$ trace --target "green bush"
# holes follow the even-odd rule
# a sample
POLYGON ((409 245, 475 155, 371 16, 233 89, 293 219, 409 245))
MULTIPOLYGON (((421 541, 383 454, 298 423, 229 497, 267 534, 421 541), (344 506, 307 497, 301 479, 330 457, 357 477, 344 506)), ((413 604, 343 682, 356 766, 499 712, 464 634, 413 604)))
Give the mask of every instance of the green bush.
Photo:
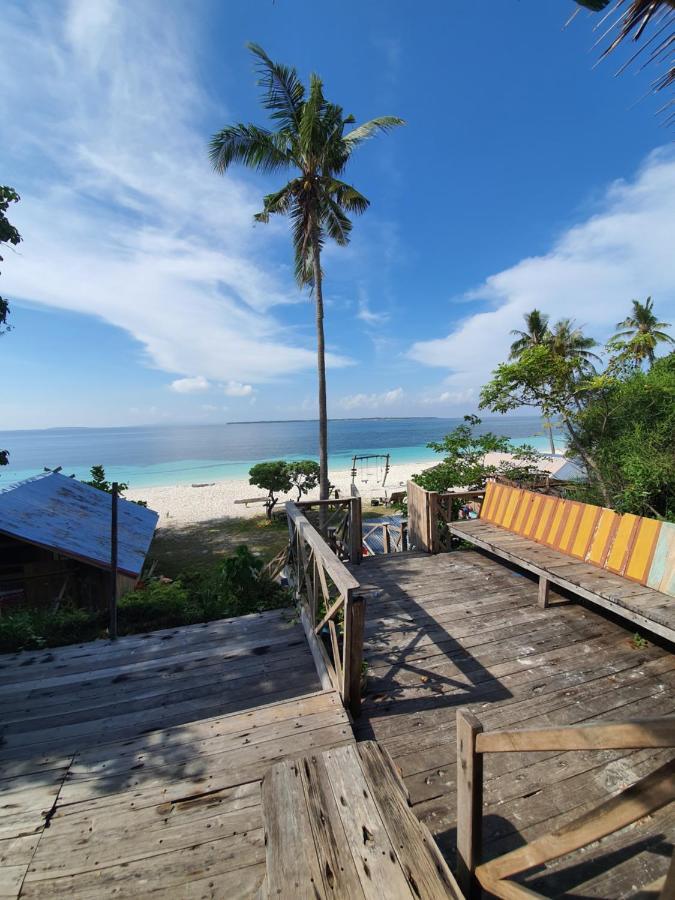
MULTIPOLYGON (((174 581, 152 580, 118 600, 118 633, 123 635, 175 627, 242 615, 287 606, 290 601, 288 592, 262 573, 263 562, 243 544, 230 556, 214 567, 186 572, 174 581)), ((71 607, 65 607, 55 613, 37 608, 8 613, 0 617, 0 653, 37 649, 87 641, 107 636, 108 612, 94 613, 71 607)))
POLYGON ((0 619, 0 652, 11 652, 38 649, 88 641, 104 636, 107 620, 106 614, 94 613, 79 609, 66 607, 55 612, 34 609, 22 610, 6 613, 0 619))

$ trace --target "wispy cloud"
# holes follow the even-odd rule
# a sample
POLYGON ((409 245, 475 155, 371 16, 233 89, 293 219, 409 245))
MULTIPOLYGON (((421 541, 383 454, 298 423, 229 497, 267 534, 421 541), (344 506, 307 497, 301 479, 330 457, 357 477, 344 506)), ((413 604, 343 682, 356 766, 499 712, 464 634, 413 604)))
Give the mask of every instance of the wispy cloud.
POLYGON ((443 384, 452 391, 478 390, 496 364, 506 358, 512 338, 511 329, 522 327, 522 315, 536 306, 554 319, 568 316, 585 325, 594 338, 604 342, 629 309, 631 299, 653 295, 659 316, 671 322, 675 316, 675 253, 673 249, 673 224, 675 220, 675 152, 664 149, 652 153, 633 180, 616 182, 609 187, 595 214, 562 234, 548 255, 528 258, 489 278, 465 299, 487 301, 494 308, 468 316, 445 338, 414 343, 408 352, 410 358, 425 365, 441 367, 452 371, 443 384))
MULTIPOLYGON (((198 80, 190 48, 196 46, 191 18, 181 5, 172 6, 170 16, 160 2, 131 4, 110 0, 73 0, 66 6, 18 4, 3 9, 3 51, 0 55, 0 115, 3 122, 4 165, 23 197, 15 217, 24 237, 21 255, 5 275, 7 292, 21 300, 95 315, 127 331, 141 344, 150 365, 181 375, 224 381, 264 381, 316 365, 311 343, 303 347, 272 311, 300 298, 283 266, 274 264, 279 237, 276 229, 253 229, 251 222, 260 198, 239 176, 215 177, 208 165, 203 117, 213 106, 198 80)), ((328 365, 340 365, 347 361, 333 353, 328 365)))
POLYGON ((251 396, 254 392, 253 386, 250 384, 246 384, 232 380, 230 380, 224 387, 224 391, 227 396, 236 397, 240 397, 251 396))
POLYGON ((339 401, 339 405, 346 410, 365 409, 370 409, 374 410, 383 407, 389 407, 396 404, 403 399, 404 393, 403 388, 399 387, 383 393, 360 393, 343 397, 339 401))

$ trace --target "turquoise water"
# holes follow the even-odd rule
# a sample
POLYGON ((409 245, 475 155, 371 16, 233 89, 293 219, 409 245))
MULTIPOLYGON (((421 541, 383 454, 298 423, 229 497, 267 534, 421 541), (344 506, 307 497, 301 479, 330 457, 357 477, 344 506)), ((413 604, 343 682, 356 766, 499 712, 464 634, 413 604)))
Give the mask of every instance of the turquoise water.
MULTIPOLYGON (((232 423, 221 425, 165 426, 94 429, 73 428, 6 432, 0 434, 0 446, 10 449, 10 466, 0 471, 0 485, 28 477, 61 465, 64 474, 87 479, 91 465, 104 464, 107 477, 139 488, 177 484, 205 483, 233 478, 245 478, 253 462, 276 458, 293 459, 318 458, 317 423, 312 421, 288 422, 232 423)), ((329 427, 329 467, 333 470, 350 469, 353 455, 390 453, 392 464, 438 461, 439 456, 425 445, 430 441, 438 441, 462 420, 455 419, 416 418, 412 419, 370 419, 332 420, 329 427)), ((538 417, 504 418, 486 419, 480 429, 508 436, 516 444, 528 443, 542 452, 550 452, 549 440, 538 417)), ((562 443, 557 444, 558 453, 562 451, 562 443)))

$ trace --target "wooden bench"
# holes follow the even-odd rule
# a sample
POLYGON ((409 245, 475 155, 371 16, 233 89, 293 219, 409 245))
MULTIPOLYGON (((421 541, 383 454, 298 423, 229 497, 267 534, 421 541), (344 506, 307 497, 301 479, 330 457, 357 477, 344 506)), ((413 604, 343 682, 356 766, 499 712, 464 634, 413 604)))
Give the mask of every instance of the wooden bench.
POLYGON ((342 898, 346 900, 437 900, 463 897, 456 882, 428 830, 411 811, 405 786, 386 751, 375 742, 368 741, 277 764, 265 775, 262 791, 266 854, 266 878, 261 889, 261 897, 285 900, 319 900, 323 898, 342 898))
POLYGON ((611 510, 493 483, 487 488, 479 519, 448 523, 449 533, 535 574, 539 579, 539 601, 542 606, 548 606, 550 584, 557 585, 628 620, 638 629, 675 642, 675 601, 672 596, 675 559, 675 525, 630 515, 621 516, 611 510))

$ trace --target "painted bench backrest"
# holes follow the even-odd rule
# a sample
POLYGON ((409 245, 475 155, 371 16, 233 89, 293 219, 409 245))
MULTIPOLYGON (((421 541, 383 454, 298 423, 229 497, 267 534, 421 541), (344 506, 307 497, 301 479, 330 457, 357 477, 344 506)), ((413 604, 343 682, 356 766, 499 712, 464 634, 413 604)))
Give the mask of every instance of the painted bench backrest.
POLYGON ((625 513, 621 515, 612 510, 571 500, 565 500, 526 490, 490 482, 487 487, 480 514, 480 518, 568 555, 608 570, 671 596, 675 596, 675 524, 625 513))

